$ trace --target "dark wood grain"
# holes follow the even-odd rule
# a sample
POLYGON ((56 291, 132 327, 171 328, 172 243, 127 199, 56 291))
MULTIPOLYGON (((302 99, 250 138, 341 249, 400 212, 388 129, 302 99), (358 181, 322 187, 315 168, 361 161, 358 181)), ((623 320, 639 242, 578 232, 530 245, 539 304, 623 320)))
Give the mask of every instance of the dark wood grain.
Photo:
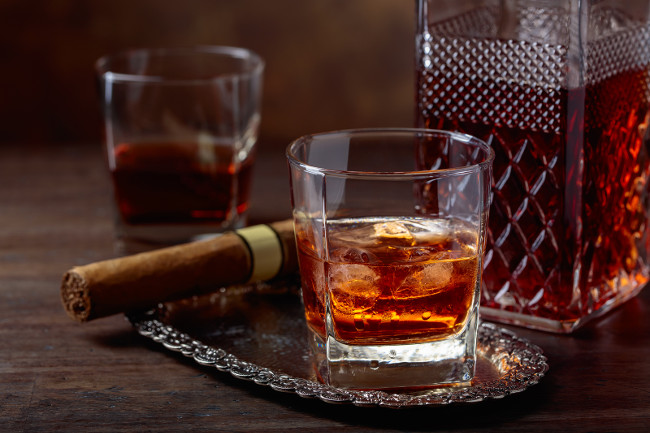
MULTIPOLYGON (((549 358, 550 371, 539 384, 522 393, 499 400, 461 406, 402 410, 373 409, 330 405, 314 400, 307 400, 236 379, 213 368, 205 368, 136 334, 122 316, 115 316, 80 325, 68 319, 58 299, 61 274, 70 267, 113 256, 110 196, 99 144, 83 146, 7 146, 0 149, 0 431, 52 431, 83 432, 140 431, 144 432, 211 431, 466 431, 543 432, 554 431, 648 431, 650 424, 650 295, 648 291, 570 337, 512 328, 520 335, 541 346, 549 358)), ((282 150, 280 145, 262 147, 255 182, 252 221, 266 221, 289 216, 288 186, 282 150)))

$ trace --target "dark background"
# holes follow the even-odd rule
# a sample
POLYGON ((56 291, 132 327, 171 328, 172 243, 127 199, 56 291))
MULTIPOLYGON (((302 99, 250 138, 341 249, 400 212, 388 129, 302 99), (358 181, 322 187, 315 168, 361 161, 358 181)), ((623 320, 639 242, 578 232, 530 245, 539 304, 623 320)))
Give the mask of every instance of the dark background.
POLYGON ((253 49, 266 59, 266 65, 260 146, 285 143, 303 134, 343 128, 382 126, 413 126, 413 76, 415 1, 409 0, 1 0, 0 8, 0 145, 27 145, 69 142, 100 143, 101 125, 95 88, 93 64, 102 55, 127 48, 181 46, 200 44, 241 46, 253 49))

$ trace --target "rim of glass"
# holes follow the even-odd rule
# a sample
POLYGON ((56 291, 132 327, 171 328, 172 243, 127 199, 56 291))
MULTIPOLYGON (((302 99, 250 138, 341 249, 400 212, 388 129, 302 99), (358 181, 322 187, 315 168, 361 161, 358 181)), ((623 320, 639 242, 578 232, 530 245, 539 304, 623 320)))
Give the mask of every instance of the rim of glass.
POLYGON ((373 179, 389 179, 400 180, 424 178, 430 179, 440 177, 458 176, 470 174, 489 168, 494 161, 495 153, 493 149, 483 141, 471 135, 452 131, 434 129, 414 128, 362 128, 325 132, 305 135, 291 142, 287 147, 285 153, 290 164, 300 168, 309 173, 338 177, 373 179), (396 171, 363 171, 331 169, 315 166, 307 163, 298 158, 295 151, 298 146, 306 140, 312 137, 318 137, 369 134, 375 133, 398 133, 430 135, 444 135, 452 137, 457 140, 483 149, 486 153, 485 159, 480 162, 464 166, 430 170, 396 171))
POLYGON ((264 60, 255 52, 246 48, 230 46, 220 46, 200 45, 202 46, 162 48, 140 48, 125 50, 102 56, 94 63, 97 74, 112 82, 132 82, 166 84, 198 84, 230 79, 234 77, 249 78, 262 73, 265 66, 264 60), (192 54, 215 55, 226 58, 250 60, 252 68, 245 70, 219 73, 207 78, 172 79, 159 74, 148 75, 120 72, 114 72, 110 70, 110 64, 115 60, 139 55, 168 56, 179 56, 192 54))

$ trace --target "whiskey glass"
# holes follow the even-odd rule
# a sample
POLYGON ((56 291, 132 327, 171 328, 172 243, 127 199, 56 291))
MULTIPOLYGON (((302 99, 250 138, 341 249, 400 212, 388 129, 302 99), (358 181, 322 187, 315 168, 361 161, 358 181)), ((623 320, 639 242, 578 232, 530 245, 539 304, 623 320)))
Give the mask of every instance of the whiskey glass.
POLYGON ((345 388, 404 388, 468 384, 474 376, 481 275, 487 223, 493 152, 484 142, 468 135, 435 130, 382 128, 341 131, 304 136, 291 143, 287 150, 290 172, 293 212, 301 277, 302 295, 316 375, 326 384, 345 388))
POLYGON ((132 50, 104 56, 96 62, 96 68, 105 126, 104 144, 115 197, 117 250, 129 253, 190 241, 208 235, 245 226, 260 119, 260 108, 264 62, 258 55, 244 48, 216 46, 188 47, 132 50))

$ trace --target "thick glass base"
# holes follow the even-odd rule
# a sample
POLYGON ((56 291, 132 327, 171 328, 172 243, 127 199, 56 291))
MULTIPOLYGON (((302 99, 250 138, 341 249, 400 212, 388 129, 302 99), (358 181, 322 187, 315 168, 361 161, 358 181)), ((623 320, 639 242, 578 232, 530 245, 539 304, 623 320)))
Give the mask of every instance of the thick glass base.
POLYGON ((352 389, 385 389, 430 387, 443 385, 448 386, 469 384, 474 376, 476 360, 477 320, 475 316, 461 332, 447 339, 408 344, 368 345, 349 345, 337 340, 332 335, 325 339, 310 330, 310 343, 315 368, 320 380, 331 386, 352 389))

